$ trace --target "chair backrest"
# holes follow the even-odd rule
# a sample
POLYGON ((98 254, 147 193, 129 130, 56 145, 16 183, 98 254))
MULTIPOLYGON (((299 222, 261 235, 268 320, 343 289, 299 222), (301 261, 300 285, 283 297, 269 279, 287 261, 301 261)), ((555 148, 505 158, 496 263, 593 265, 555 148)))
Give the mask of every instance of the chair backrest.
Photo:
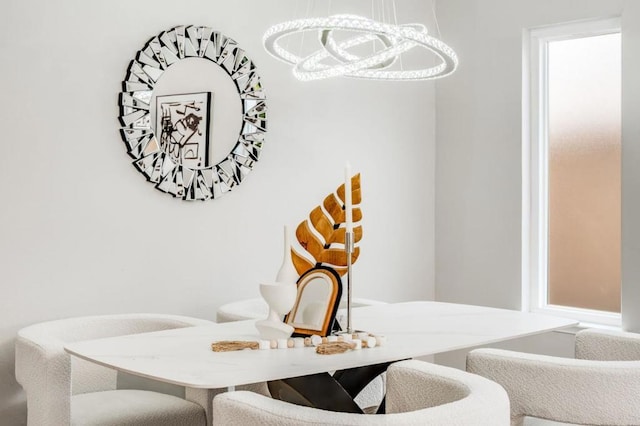
POLYGON ((576 358, 580 359, 604 361, 640 361, 640 334, 625 332, 608 330, 592 329, 587 329, 576 333, 575 352, 576 358))
POLYGON ((548 419, 557 422, 576 424, 603 425, 640 425, 640 406, 634 402, 640 393, 640 361, 609 361, 565 358, 488 348, 472 350, 467 356, 467 370, 499 383, 507 391, 511 400, 512 424, 520 424, 525 416, 548 419))
POLYGON ((387 415, 375 415, 332 412, 295 405, 249 392, 228 392, 216 396, 213 403, 214 425, 237 426, 249 424, 277 424, 281 426, 289 426, 310 424, 317 425, 418 425, 433 424, 455 426, 469 425, 480 426, 509 426, 509 403, 507 394, 499 385, 481 377, 463 371, 418 361, 412 360, 395 363, 388 369, 387 400, 387 415))
POLYGON ((119 314, 70 318, 36 324, 19 330, 16 342, 16 363, 15 367, 16 379, 23 387, 27 395, 28 419, 29 424, 70 424, 70 398, 72 394, 115 389, 116 385, 116 371, 70 357, 64 350, 64 345, 77 341, 200 325, 208 325, 212 322, 182 316, 158 314, 119 314))

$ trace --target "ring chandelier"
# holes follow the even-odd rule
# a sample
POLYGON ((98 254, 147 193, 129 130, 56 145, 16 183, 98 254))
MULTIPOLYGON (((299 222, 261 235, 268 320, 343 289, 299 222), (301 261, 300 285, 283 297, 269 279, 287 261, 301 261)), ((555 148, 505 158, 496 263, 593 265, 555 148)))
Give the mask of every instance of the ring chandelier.
POLYGON ((396 25, 379 22, 357 15, 335 15, 325 18, 299 19, 278 24, 269 28, 263 36, 263 41, 266 51, 276 58, 294 66, 293 75, 301 81, 309 81, 338 76, 369 79, 392 80, 424 80, 444 77, 454 72, 458 63, 457 55, 450 47, 438 39, 428 35, 426 27, 420 24, 396 25), (436 55, 440 61, 436 66, 416 70, 387 70, 401 55, 415 47, 422 47, 436 55), (321 48, 310 55, 302 58, 285 48, 281 43, 282 39, 295 33, 303 33, 308 31, 318 31, 321 48), (377 39, 382 42, 385 48, 364 57, 357 56, 349 52, 351 48, 377 39), (361 34, 337 43, 331 34, 334 30, 343 30, 361 33, 361 34), (322 63, 327 58, 335 59, 336 64, 322 63))

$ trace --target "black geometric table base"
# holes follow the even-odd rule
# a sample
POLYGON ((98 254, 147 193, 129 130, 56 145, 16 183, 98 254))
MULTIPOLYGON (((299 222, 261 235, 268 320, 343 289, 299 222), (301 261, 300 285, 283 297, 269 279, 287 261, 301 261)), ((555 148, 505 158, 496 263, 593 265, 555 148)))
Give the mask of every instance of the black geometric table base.
MULTIPOLYGON (((352 413, 363 413, 362 409, 354 401, 355 397, 375 378, 386 371, 391 362, 336 371, 333 376, 328 373, 322 373, 272 381, 268 382, 268 388, 273 398, 299 405, 312 407, 332 411, 352 413)), ((381 414, 385 412, 384 398, 376 413, 381 414)))

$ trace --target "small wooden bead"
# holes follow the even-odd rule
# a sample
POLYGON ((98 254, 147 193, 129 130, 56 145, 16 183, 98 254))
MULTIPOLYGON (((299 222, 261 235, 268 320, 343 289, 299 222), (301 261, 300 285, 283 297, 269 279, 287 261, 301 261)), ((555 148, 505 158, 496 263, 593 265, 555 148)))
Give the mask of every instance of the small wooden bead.
POLYGON ((270 349, 271 347, 271 342, 268 340, 260 340, 258 341, 259 345, 259 349, 262 350, 270 349))
POLYGON ((270 343, 270 348, 272 349, 276 349, 278 346, 277 340, 271 340, 270 343))
POLYGON ((304 346, 308 347, 311 346, 312 346, 312 341, 310 337, 305 337, 304 340, 304 346))
POLYGON ((322 343, 327 343, 328 341, 327 337, 322 337, 322 343))
POLYGON ((294 340, 292 339, 288 339, 287 343, 287 347, 289 348, 293 348, 294 346, 294 340))
POLYGON ((312 335, 311 338, 312 345, 316 347, 322 343, 322 338, 318 335, 312 335))

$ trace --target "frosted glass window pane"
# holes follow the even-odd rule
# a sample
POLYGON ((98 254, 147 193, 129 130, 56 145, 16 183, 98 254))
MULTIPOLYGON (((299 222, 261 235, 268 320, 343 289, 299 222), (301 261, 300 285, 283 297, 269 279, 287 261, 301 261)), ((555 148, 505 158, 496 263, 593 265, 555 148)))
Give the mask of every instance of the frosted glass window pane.
POLYGON ((548 48, 549 153, 548 161, 549 185, 549 238, 548 303, 552 304, 615 312, 620 312, 621 250, 621 36, 613 34, 550 42, 548 48))

